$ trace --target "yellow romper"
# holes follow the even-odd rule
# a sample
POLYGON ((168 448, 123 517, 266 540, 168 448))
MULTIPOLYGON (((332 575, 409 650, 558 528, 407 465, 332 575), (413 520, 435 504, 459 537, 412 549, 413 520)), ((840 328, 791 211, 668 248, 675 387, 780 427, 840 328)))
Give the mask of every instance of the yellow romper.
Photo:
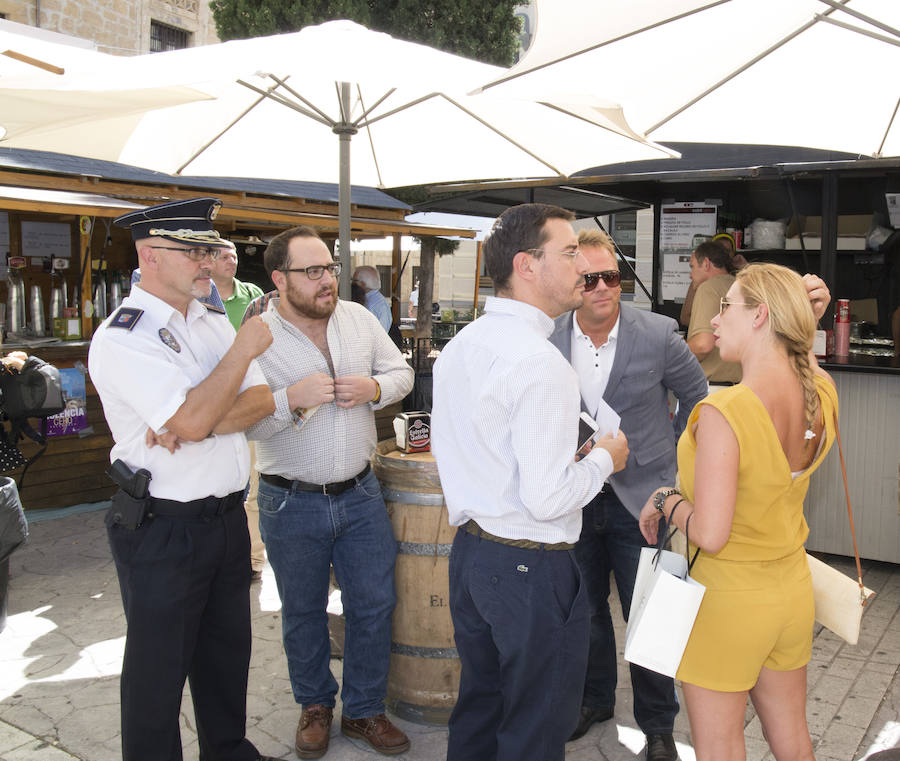
POLYGON ((742 383, 717 392, 696 405, 678 445, 678 463, 682 494, 694 501, 696 444, 693 431, 702 404, 712 405, 723 414, 738 440, 740 455, 736 502, 730 536, 724 547, 715 555, 701 551, 690 575, 707 588, 676 677, 685 682, 718 691, 735 692, 752 689, 762 668, 787 671, 803 667, 810 660, 814 614, 812 589, 804 546, 809 530, 802 509, 811 473, 820 465, 833 442, 837 397, 835 388, 826 378, 815 376, 824 422, 825 441, 810 467, 794 479, 771 418, 757 395, 742 383))

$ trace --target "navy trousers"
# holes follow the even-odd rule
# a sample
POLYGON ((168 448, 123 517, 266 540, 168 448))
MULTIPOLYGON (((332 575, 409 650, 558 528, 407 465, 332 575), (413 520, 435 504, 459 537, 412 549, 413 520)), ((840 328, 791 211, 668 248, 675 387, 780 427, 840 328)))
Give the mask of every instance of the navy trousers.
MULTIPOLYGON (((628 619, 641 548, 647 546, 635 519, 622 504, 608 484, 583 510, 582 532, 575 549, 575 555, 586 585, 590 610, 590 651, 582 705, 595 708, 614 708, 617 679, 617 651, 609 604, 610 573, 614 574, 624 618, 628 619)), ((668 734, 672 732, 675 718, 679 708, 673 679, 630 663, 635 721, 645 734, 668 734)))
POLYGON ((179 718, 184 682, 189 679, 196 720, 201 761, 256 761, 260 754, 245 737, 247 684, 251 642, 249 591, 250 580, 249 537, 244 510, 237 508, 219 516, 204 518, 155 517, 133 531, 108 523, 108 536, 118 574, 127 625, 127 633, 121 679, 122 761, 182 761, 179 718))
POLYGON ((458 700, 450 718, 447 761, 563 761, 566 742, 577 722, 588 649, 588 616, 586 596, 572 551, 518 549, 472 535, 461 529, 456 534, 449 562, 451 612, 462 670, 458 700))

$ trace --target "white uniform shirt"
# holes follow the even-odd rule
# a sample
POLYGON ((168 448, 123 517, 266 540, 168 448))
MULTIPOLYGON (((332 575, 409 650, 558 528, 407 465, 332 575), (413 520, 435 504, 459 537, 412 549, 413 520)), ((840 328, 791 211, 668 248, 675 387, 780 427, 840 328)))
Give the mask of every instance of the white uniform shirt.
MULTIPOLYGON (((92 340, 89 355, 89 373, 102 401, 105 415, 115 442, 110 455, 111 461, 121 459, 133 470, 144 468, 151 472, 150 494, 158 498, 185 501, 211 496, 222 497, 244 488, 249 478, 249 450, 243 433, 211 436, 201 442, 181 442, 181 448, 171 454, 162 446, 146 447, 145 438, 148 427, 159 432, 184 402, 187 394, 213 371, 234 341, 235 331, 224 314, 211 313, 197 299, 190 302, 186 319, 179 311, 136 285, 121 306, 144 310, 131 330, 110 325, 118 312, 110 316, 97 330, 92 340)), ((254 361, 248 371, 239 390, 265 384, 265 379, 254 361)))
POLYGON ((281 316, 277 309, 278 299, 273 298, 262 318, 271 328, 274 343, 257 359, 275 399, 275 412, 247 430, 249 439, 259 439, 256 447, 257 467, 261 473, 319 484, 343 481, 357 475, 368 463, 378 441, 373 411, 406 397, 413 386, 414 372, 372 313, 359 304, 340 300, 328 323, 326 336, 336 377, 358 375, 375 377, 382 389, 378 404, 369 403, 346 409, 331 403, 323 404, 299 426, 295 424, 287 399, 286 387, 315 372, 332 373, 324 355, 305 334, 281 316))
POLYGON ((573 326, 571 341, 571 352, 572 364, 578 376, 581 393, 586 408, 593 417, 597 418, 597 410, 608 383, 615 356, 620 317, 617 318, 606 342, 599 347, 595 347, 591 338, 583 333, 573 312, 572 316, 573 326))
POLYGON ((462 330, 443 350, 435 364, 432 418, 432 443, 451 524, 458 526, 473 518, 485 530, 501 537, 551 543, 577 541, 581 528, 581 509, 601 488, 612 471, 612 461, 607 451, 598 448, 577 464, 575 460, 580 402, 577 373, 548 340, 555 322, 538 308, 514 299, 488 297, 484 315, 462 330))

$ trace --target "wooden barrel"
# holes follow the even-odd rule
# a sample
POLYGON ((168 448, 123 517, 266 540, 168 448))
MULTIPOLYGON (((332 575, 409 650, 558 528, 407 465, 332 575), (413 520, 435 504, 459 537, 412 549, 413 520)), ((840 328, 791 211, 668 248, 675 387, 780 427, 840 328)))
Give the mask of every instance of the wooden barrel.
POLYGON ((395 574, 397 601, 393 617, 390 669, 387 690, 387 706, 397 716, 417 723, 446 725, 458 695, 460 668, 450 613, 448 563, 456 528, 450 526, 434 458, 428 453, 407 454, 397 451, 394 439, 379 442, 373 458, 373 469, 379 480, 398 544, 395 574))

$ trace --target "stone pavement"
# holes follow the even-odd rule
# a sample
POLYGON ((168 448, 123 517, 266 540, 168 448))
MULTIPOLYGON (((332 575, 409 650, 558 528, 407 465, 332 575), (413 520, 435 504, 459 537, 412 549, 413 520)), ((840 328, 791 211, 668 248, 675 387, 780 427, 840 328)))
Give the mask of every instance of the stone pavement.
MULTIPOLYGON (((0 636, 0 761, 112 761, 119 758, 118 676, 124 640, 124 621, 116 578, 103 527, 101 510, 62 511, 64 516, 45 521, 46 511, 32 517, 30 541, 10 559, 9 616, 6 629, 0 636)), ((865 583, 878 594, 864 618, 860 645, 851 648, 826 630, 817 631, 809 674, 808 718, 819 761, 859 761, 880 750, 900 746, 900 565, 865 563, 865 583)), ((295 759, 292 744, 299 711, 291 695, 281 643, 279 604, 272 574, 267 569, 262 582, 252 587, 253 644, 248 703, 248 735, 262 753, 286 759, 295 759)), ((643 737, 633 721, 628 673, 621 665, 616 721, 593 727, 585 737, 567 747, 566 761, 631 761, 643 757, 643 737)), ((446 729, 396 722, 411 736, 412 748, 399 759, 443 761, 446 748, 446 729)), ((331 761, 369 761, 380 756, 359 741, 351 741, 335 730, 327 757, 331 761)), ((748 709, 746 735, 749 761, 772 760, 752 709, 748 709)), ((186 761, 197 761, 197 744, 189 693, 186 689, 181 722, 186 761)), ((675 727, 681 760, 694 761, 684 710, 675 727)), ((853 561, 831 557, 829 561, 849 571, 853 561)), ((332 665, 339 680, 342 662, 335 660, 332 665)))

